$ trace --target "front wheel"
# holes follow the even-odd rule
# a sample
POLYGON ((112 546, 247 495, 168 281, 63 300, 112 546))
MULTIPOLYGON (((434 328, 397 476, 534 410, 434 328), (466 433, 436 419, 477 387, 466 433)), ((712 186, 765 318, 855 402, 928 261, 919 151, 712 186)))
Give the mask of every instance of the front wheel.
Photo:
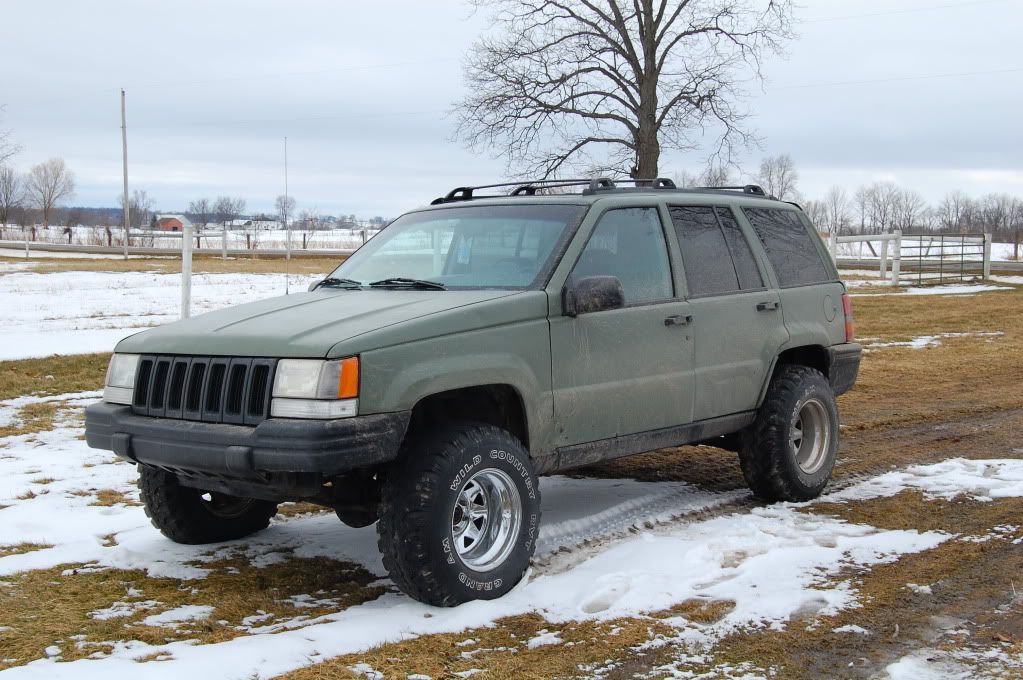
POLYGON ((140 494, 146 514, 156 528, 173 541, 184 544, 207 544, 241 538, 266 528, 278 509, 275 502, 237 497, 214 492, 206 492, 181 485, 174 474, 139 464, 139 480, 140 494))
POLYGON ((836 459, 839 441, 839 418, 834 393, 826 377, 816 369, 795 365, 785 365, 778 368, 754 423, 744 436, 739 454, 743 474, 750 488, 756 496, 769 502, 786 501, 802 502, 818 497, 829 481, 836 459))
POLYGON ((504 595, 522 579, 534 550, 540 520, 540 495, 536 476, 524 446, 509 433, 491 425, 463 424, 411 439, 405 446, 402 455, 389 472, 383 490, 378 535, 384 565, 397 587, 420 602, 440 606, 453 606, 473 599, 492 599, 504 595))

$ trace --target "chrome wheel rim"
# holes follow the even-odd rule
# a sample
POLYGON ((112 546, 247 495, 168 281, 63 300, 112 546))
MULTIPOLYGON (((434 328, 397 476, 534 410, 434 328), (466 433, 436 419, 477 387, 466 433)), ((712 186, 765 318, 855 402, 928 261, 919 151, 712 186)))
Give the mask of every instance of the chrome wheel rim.
POLYGON ((814 397, 804 402, 797 411, 789 427, 789 444, 798 466, 806 474, 813 474, 820 470, 826 461, 831 439, 830 422, 827 411, 823 403, 814 397))
POLYGON ((487 469, 476 473, 466 481, 457 495, 451 518, 451 536, 455 551, 466 566, 478 572, 492 571, 503 563, 514 548, 521 524, 522 512, 521 499, 517 488, 509 475, 499 469, 487 469))

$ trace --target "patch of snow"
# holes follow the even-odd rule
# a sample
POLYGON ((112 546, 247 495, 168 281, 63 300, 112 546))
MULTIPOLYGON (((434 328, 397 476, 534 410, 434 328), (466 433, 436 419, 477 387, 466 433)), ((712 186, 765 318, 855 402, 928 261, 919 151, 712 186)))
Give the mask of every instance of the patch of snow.
POLYGON ((546 629, 543 629, 535 636, 529 639, 526 644, 528 649, 535 649, 543 646, 558 645, 564 643, 560 637, 560 631, 550 632, 546 629))
POLYGON ((131 616, 141 610, 150 609, 160 606, 163 603, 153 600, 138 602, 115 602, 110 607, 92 611, 87 614, 88 618, 95 620, 107 620, 117 618, 123 618, 131 616))
POLYGON ((858 500, 892 496, 908 489, 920 490, 929 498, 938 498, 950 500, 962 495, 969 495, 975 500, 986 501, 996 498, 1023 497, 1023 460, 1014 459, 973 460, 957 458, 930 465, 913 466, 901 471, 893 471, 856 484, 828 496, 831 501, 858 500))
POLYGON ((369 679, 367 680, 384 680, 384 674, 373 669, 369 664, 363 663, 358 663, 347 668, 356 675, 369 679))
POLYGON ((483 669, 472 668, 467 670, 458 672, 454 672, 453 675, 460 678, 468 678, 481 673, 487 672, 483 669))
POLYGON ((141 621, 142 625, 162 627, 175 627, 181 623, 208 619, 214 610, 214 607, 205 605, 183 605, 176 608, 157 614, 149 616, 141 621))
POLYGON ((863 338, 863 347, 865 351, 895 347, 907 347, 911 349, 922 349, 940 346, 942 339, 967 337, 987 338, 989 343, 995 338, 1004 336, 1004 332, 997 331, 991 332, 949 332, 932 335, 918 336, 909 341, 880 342, 877 338, 863 338))
POLYGON ((850 293, 851 297, 909 296, 946 295, 972 295, 985 292, 1000 291, 1012 291, 1016 288, 1004 286, 985 284, 950 284, 932 286, 910 287, 897 292, 885 293, 850 293))
POLYGON ((849 624, 834 628, 832 632, 837 633, 847 633, 863 635, 872 635, 871 631, 854 624, 849 624))
POLYGON ((47 657, 56 657, 61 654, 61 647, 54 645, 45 648, 44 653, 47 657))
POLYGON ((932 595, 933 593, 931 586, 927 585, 921 585, 913 583, 907 583, 906 586, 912 591, 917 594, 932 595))

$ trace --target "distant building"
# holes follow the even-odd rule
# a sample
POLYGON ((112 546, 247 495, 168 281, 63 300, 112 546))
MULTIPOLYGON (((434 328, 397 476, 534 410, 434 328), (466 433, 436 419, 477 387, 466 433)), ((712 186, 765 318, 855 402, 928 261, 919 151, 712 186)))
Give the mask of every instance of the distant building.
POLYGON ((153 226, 154 230, 179 232, 183 231, 184 227, 191 224, 186 216, 178 214, 159 214, 154 217, 153 226))

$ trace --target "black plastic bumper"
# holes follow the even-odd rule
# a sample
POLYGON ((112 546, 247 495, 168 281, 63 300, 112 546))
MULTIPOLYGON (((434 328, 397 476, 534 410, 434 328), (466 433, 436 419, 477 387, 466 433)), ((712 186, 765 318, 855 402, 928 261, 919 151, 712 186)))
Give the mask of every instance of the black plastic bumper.
POLYGON ((829 380, 836 396, 847 392, 854 384, 857 378, 862 352, 862 346, 856 343, 846 343, 829 347, 829 380))
POLYGON ((316 492, 325 480, 355 470, 394 460, 408 424, 410 412, 378 414, 331 420, 267 419, 255 427, 157 418, 133 415, 130 407, 102 402, 86 408, 86 441, 90 447, 112 451, 121 458, 173 472, 185 480, 220 481, 215 486, 238 489, 266 488, 263 496, 286 495, 309 496, 316 492))

